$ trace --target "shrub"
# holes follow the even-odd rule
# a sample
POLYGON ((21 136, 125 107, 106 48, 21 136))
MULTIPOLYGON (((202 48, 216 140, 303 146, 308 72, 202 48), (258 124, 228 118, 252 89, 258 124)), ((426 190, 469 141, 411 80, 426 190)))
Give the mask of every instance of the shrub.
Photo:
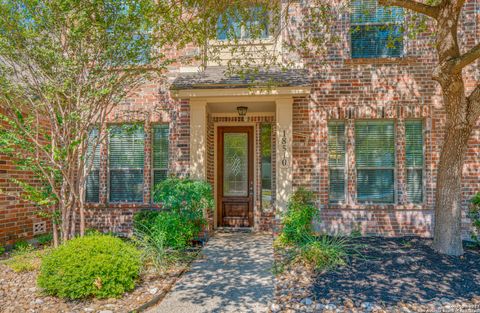
POLYGON ((345 265, 348 254, 347 246, 348 244, 345 238, 337 237, 332 237, 324 235, 307 243, 301 247, 299 255, 299 260, 312 266, 318 270, 327 270, 338 266, 345 265))
POLYGON ((71 299, 75 299, 93 296, 100 298, 119 297, 125 292, 133 289, 141 267, 140 252, 134 247, 118 238, 106 235, 91 235, 72 239, 50 253, 43 258, 37 284, 48 294, 71 299))
POLYGON ((313 202, 313 195, 311 192, 304 189, 298 189, 291 197, 288 204, 287 209, 282 219, 282 229, 276 243, 282 245, 300 245, 311 240, 313 236, 313 229, 312 222, 318 215, 318 211, 313 202))
POLYGON ((313 221, 318 218, 318 211, 313 202, 313 193, 304 189, 300 189, 291 196, 285 213, 282 218, 282 230, 275 242, 275 247, 283 250, 284 264, 275 264, 276 268, 280 270, 293 261, 295 263, 303 263, 313 267, 318 270, 329 269, 340 265, 344 265, 348 256, 347 239, 338 237, 331 237, 325 235, 318 237, 314 234, 313 227, 313 221))
POLYGON ((52 242, 53 238, 53 234, 49 233, 48 234, 44 234, 37 237, 36 238, 39 244, 44 245, 46 245, 52 242))
POLYGON ((184 251, 201 231, 207 222, 204 216, 204 211, 213 208, 213 199, 210 185, 206 182, 187 179, 169 178, 155 186, 154 197, 155 201, 162 204, 164 210, 160 211, 152 210, 144 210, 140 211, 134 215, 134 240, 141 249, 143 253, 143 258, 146 262, 150 262, 158 269, 164 268, 173 262, 183 257, 184 251))
POLYGON ((5 252, 5 248, 1 246, 0 247, 0 256, 4 254, 5 252))
POLYGON ((150 229, 154 226, 155 220, 158 216, 160 211, 156 210, 146 209, 138 211, 134 214, 133 219, 133 225, 134 229, 150 229))
POLYGON ((471 201, 472 205, 469 211, 468 216, 472 222, 473 230, 471 233, 471 237, 474 242, 475 247, 476 246, 480 246, 480 197, 480 193, 477 193, 472 199, 471 201))
POLYGON ((14 245, 14 250, 22 252, 27 251, 31 251, 33 248, 31 244, 24 240, 20 240, 22 241, 17 241, 14 245))
POLYGON ((156 203, 160 203, 167 209, 181 211, 189 211, 194 214, 197 215, 207 209, 212 209, 214 205, 211 186, 207 182, 188 179, 185 179, 172 177, 165 180, 155 186, 154 195, 154 199, 156 203))

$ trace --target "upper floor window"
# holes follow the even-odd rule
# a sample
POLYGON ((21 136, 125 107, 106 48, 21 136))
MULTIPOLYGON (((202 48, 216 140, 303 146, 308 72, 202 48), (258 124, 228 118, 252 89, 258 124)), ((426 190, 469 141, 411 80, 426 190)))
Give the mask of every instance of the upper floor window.
POLYGON ((252 8, 247 12, 244 13, 234 9, 232 12, 228 12, 218 18, 217 25, 217 40, 240 39, 263 39, 269 37, 269 15, 266 9, 258 6, 252 8))
POLYGON ((403 9, 395 7, 388 7, 380 6, 376 0, 352 0, 351 27, 351 54, 352 58, 368 58, 391 57, 400 57, 403 53, 403 22, 404 20, 403 9))

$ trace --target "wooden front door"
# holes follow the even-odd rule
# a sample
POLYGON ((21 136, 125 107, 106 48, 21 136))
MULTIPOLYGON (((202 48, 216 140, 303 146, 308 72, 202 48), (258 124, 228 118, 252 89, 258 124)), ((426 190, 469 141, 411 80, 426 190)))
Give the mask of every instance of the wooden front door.
POLYGON ((253 227, 253 160, 254 156, 253 152, 253 127, 219 127, 218 132, 217 175, 218 173, 217 182, 218 197, 217 202, 218 226, 225 227, 253 227))

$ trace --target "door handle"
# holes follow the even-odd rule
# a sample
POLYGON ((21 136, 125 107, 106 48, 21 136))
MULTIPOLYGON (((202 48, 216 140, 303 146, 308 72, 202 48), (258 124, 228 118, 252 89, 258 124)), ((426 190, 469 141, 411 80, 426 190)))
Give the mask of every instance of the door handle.
POLYGON ((254 190, 252 181, 249 185, 249 195, 253 196, 253 192, 254 190))

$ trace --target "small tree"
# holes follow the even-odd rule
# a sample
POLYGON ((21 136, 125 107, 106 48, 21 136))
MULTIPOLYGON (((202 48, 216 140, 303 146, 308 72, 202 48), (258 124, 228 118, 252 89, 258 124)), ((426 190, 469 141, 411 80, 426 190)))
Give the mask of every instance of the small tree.
POLYGON ((18 1, 0 1, 0 152, 9 155, 21 169, 32 173, 36 181, 14 180, 23 190, 22 197, 42 208, 45 214, 52 218, 56 244, 58 244, 57 225, 61 233, 61 240, 66 241, 77 232, 77 213, 80 218, 80 235, 85 232, 84 196, 86 179, 93 163, 93 156, 108 132, 104 128, 107 117, 113 108, 124 100, 130 92, 146 80, 161 72, 171 60, 161 53, 163 48, 182 44, 182 40, 190 41, 190 35, 181 36, 179 27, 159 29, 164 23, 179 15, 179 8, 173 7, 167 11, 167 4, 159 4, 153 0, 98 1, 94 0, 20 0, 18 1), (92 132, 95 128, 101 131, 92 132))

